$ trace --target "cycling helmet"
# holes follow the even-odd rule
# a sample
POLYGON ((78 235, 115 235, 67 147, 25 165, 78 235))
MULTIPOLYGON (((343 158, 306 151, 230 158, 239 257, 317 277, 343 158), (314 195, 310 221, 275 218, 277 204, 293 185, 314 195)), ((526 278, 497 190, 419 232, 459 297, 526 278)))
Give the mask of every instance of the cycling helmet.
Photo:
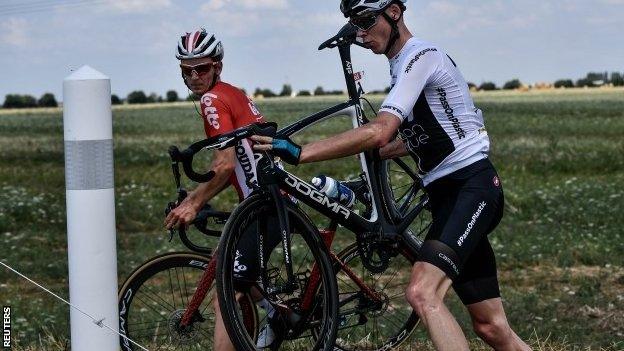
POLYGON ((341 5, 340 7, 345 17, 373 15, 377 15, 381 14, 391 26, 391 32, 385 49, 384 54, 388 54, 391 49, 400 37, 400 34, 398 24, 403 14, 397 19, 394 19, 384 12, 386 8, 395 3, 400 6, 402 11, 406 9, 405 4, 408 0, 341 0, 341 5))
POLYGON ((209 33, 203 27, 199 30, 183 34, 178 42, 176 57, 181 60, 184 59, 188 59, 210 57, 214 59, 214 61, 222 61, 224 54, 223 44, 217 39, 213 33, 209 33))
POLYGON ((408 0, 341 0, 341 4, 340 7, 345 17, 350 17, 356 15, 363 15, 372 12, 380 12, 384 10, 393 3, 396 3, 404 9, 405 9, 405 4, 408 0))

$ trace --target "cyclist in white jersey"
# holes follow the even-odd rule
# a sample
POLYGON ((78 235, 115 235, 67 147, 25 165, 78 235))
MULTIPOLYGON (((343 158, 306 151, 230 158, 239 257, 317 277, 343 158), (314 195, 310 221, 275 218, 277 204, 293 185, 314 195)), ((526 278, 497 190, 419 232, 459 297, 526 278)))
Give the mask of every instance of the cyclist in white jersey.
POLYGON ((358 34, 365 46, 377 54, 385 54, 390 61, 392 88, 375 119, 363 126, 301 147, 290 140, 258 136, 251 138, 260 144, 253 146, 257 150, 271 150, 286 162, 293 164, 315 162, 343 157, 378 148, 381 157, 388 158, 410 155, 417 161, 419 173, 429 195, 433 222, 412 271, 410 283, 406 291, 406 298, 424 323, 437 350, 468 350, 468 343, 460 327, 443 302, 444 297, 451 286, 466 306, 477 334, 495 350, 531 350, 509 326, 500 297, 494 253, 487 237, 501 219, 504 199, 501 181, 488 158, 489 142, 481 112, 475 107, 464 79, 453 60, 436 45, 414 38, 404 23, 405 0, 341 0, 341 10, 359 30, 358 34))

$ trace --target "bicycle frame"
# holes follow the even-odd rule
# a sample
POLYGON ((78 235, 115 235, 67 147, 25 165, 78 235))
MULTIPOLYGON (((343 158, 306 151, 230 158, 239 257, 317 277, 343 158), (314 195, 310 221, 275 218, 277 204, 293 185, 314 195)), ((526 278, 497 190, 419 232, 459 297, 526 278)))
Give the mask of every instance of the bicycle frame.
MULTIPOLYGON (((265 264, 263 257, 264 248, 262 243, 266 242, 263 234, 259 233, 260 268, 263 273, 261 277, 263 285, 269 294, 293 291, 296 287, 296 280, 292 271, 289 228, 285 206, 280 190, 299 200, 354 233, 378 233, 383 237, 400 238, 412 253, 419 250, 419 242, 407 229, 412 222, 421 212, 429 199, 424 198, 402 218, 394 218, 390 213, 382 211, 387 207, 381 202, 387 200, 380 196, 372 196, 372 215, 370 219, 366 219, 318 191, 315 187, 292 174, 276 166, 271 155, 264 153, 257 163, 258 185, 267 187, 276 205, 282 240, 282 245, 288 280, 283 286, 271 286, 266 275, 265 264)), ((350 43, 338 46, 349 97, 349 101, 334 106, 304 118, 276 132, 277 137, 290 137, 314 124, 333 117, 344 115, 351 117, 354 129, 367 123, 361 104, 360 93, 356 87, 351 61, 350 43)), ((372 194, 381 194, 381 180, 378 170, 382 161, 375 152, 368 151, 360 154, 361 167, 365 174, 372 194)), ((317 280, 311 280, 308 285, 314 286, 317 280)))

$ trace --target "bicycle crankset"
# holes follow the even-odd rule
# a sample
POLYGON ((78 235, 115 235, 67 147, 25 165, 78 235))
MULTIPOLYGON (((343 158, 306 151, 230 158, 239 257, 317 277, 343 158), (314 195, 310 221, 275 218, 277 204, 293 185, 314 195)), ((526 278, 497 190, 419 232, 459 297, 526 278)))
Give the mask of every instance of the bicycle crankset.
POLYGON ((390 260, 394 255, 392 253, 394 250, 393 243, 387 240, 379 239, 379 235, 375 233, 365 233, 357 235, 357 248, 364 266, 369 271, 376 274, 384 272, 388 268, 390 260))

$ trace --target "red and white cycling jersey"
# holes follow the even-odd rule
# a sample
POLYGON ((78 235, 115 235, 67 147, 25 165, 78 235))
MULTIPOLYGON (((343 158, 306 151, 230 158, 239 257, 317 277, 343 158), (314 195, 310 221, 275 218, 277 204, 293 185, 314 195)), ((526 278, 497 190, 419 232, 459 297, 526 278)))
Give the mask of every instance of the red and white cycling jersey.
MULTIPOLYGON (((202 96, 200 102, 205 132, 208 137, 212 137, 223 134, 256 122, 264 122, 264 118, 250 99, 239 89, 229 84, 222 82, 217 82, 213 88, 202 96)), ((253 185, 257 183, 256 168, 256 163, 250 140, 244 139, 239 142, 235 148, 237 160, 235 170, 230 177, 230 182, 235 188, 241 201, 247 197, 253 189, 253 185)))

